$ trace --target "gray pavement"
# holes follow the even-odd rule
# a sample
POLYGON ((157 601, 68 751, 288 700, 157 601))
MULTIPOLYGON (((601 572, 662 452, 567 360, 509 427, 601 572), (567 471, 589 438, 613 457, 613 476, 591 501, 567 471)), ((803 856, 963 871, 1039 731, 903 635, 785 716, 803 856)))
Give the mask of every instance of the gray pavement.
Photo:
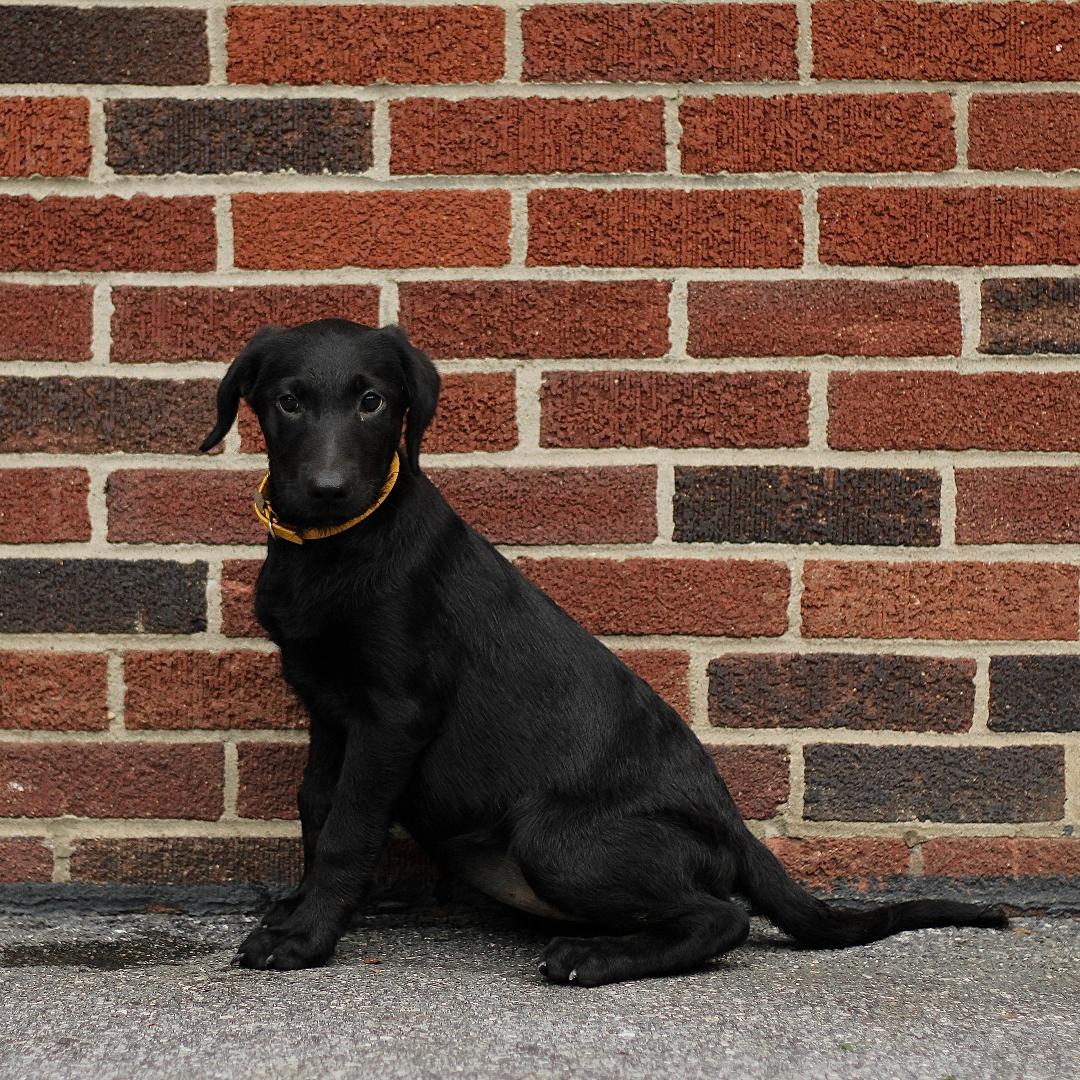
POLYGON ((958 1080, 1075 1078, 1080 1074, 1080 920, 1019 920, 1012 932, 937 930, 906 934, 871 946, 834 953, 792 949, 768 926, 758 923, 748 944, 697 974, 589 989, 549 986, 535 973, 535 959, 547 936, 542 928, 512 916, 455 908, 387 911, 365 917, 328 968, 284 975, 233 970, 227 965, 252 918, 244 915, 7 915, 0 920, 0 1078, 256 1078, 358 1077, 371 1078, 643 1078, 844 1078, 958 1080))

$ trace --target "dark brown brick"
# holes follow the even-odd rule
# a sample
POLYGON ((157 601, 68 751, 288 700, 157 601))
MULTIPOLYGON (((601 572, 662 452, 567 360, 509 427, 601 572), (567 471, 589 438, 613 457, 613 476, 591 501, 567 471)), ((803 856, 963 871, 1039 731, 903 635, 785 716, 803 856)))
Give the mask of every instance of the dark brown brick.
POLYGON ((652 357, 665 355, 669 345, 668 305, 670 284, 658 281, 578 282, 453 282, 402 282, 399 286, 399 312, 402 323, 410 329, 417 344, 435 357, 526 357, 530 358, 625 357, 652 357))
POLYGON ((1080 167, 1080 95, 1069 93, 1040 93, 1036 94, 980 94, 971 98, 969 105, 968 167, 993 170, 1030 169, 1046 171, 1068 170, 1080 167))
POLYGON ((265 632, 256 621, 254 611, 254 589, 258 573, 262 564, 262 560, 227 560, 223 563, 221 584, 223 633, 230 637, 266 637, 265 632))
POLYGON ((87 502, 89 479, 85 470, 76 468, 17 468, 0 470, 0 543, 45 543, 89 540, 91 533, 87 502))
POLYGON ((294 172, 302 174, 360 173, 372 165, 371 124, 373 105, 346 99, 237 99, 217 100, 156 98, 105 102, 109 166, 119 174, 189 174, 294 172))
POLYGON ((134 453, 197 453, 199 442, 214 425, 216 383, 212 380, 144 380, 132 378, 0 376, 0 452, 29 452, 92 453, 115 451, 134 453))
POLYGON ((939 503, 940 481, 937 472, 922 470, 741 466, 676 467, 674 505, 674 540, 688 542, 891 545, 930 546, 940 543, 939 503))
POLYGON ((89 109, 86 98, 33 96, 29 97, 0 97, 0 176, 29 177, 36 176, 84 176, 88 173, 91 156, 88 119, 89 109))
POLYGON ((974 661, 915 656, 834 654, 783 654, 754 655, 732 654, 709 661, 709 722, 715 726, 739 728, 848 728, 857 730, 959 731, 970 729, 974 704, 974 661))
POLYGON ((848 281, 794 280, 761 282, 690 282, 688 300, 690 327, 688 349, 691 355, 704 357, 846 355, 875 356, 957 355, 962 347, 958 288, 954 283, 927 281, 848 281))
POLYGON ((1061 746, 1010 747, 1006 748, 966 747, 812 745, 805 748, 805 814, 808 820, 990 822, 1055 821, 1064 814, 1064 760, 1061 746))
POLYGON ((206 629, 206 562, 183 563, 151 560, 59 559, 4 559, 0 561, 0 633, 194 633, 206 629))
POLYGON ((554 371, 545 374, 541 392, 541 446, 604 448, 626 446, 703 447, 769 447, 806 445, 808 434, 808 376, 794 372, 720 373, 645 372, 641 371, 605 372, 554 371))
POLYGON ((180 85, 206 82, 209 72, 204 10, 169 7, 110 7, 28 6, 0 7, 0 41, 5 42, 0 54, 0 83, 132 83, 148 85, 180 85))
POLYGON ((990 666, 990 707, 989 726, 991 730, 1075 732, 1080 730, 1080 655, 1011 655, 991 657, 990 666))
POLYGON ((1080 278, 1028 278, 1014 279, 992 278, 982 281, 982 315, 980 352, 992 354, 1080 353, 1080 278))
POLYGON ((0 813, 9 816, 46 817, 187 818, 212 821, 222 815, 224 754, 222 746, 217 744, 73 743, 0 743, 0 813))
POLYGON ((779 747, 760 747, 708 745, 706 749, 716 765, 734 799, 740 814, 748 819, 766 819, 774 817, 789 796, 789 758, 787 750, 779 747))
POLYGON ((34 286, 7 283, 0 285, 0 359, 39 360, 89 360, 91 354, 93 287, 84 285, 74 286, 34 286))
POLYGON ((1015 879, 1032 876, 1054 876, 1068 878, 1080 877, 1080 840, 1073 837, 1047 838, 994 837, 935 838, 922 845, 924 873, 930 875, 967 876, 997 876, 1015 879))
POLYGON ((837 882, 857 882, 863 890, 879 879, 906 874, 911 851, 901 839, 881 837, 835 838, 829 837, 798 839, 771 836, 766 842, 792 875, 808 886, 827 889, 837 882))
POLYGON ((789 572, 781 562, 743 560, 688 560, 637 558, 618 561, 595 558, 517 559, 517 566, 591 632, 605 634, 685 634, 745 637, 782 634, 786 628, 789 572))
POLYGON ((101 654, 83 653, 0 651, 0 727, 33 730, 101 730, 107 727, 107 657, 101 654))
POLYGON ((597 467, 593 468, 451 469, 429 471, 429 476, 461 517, 495 543, 516 544, 552 544, 649 542, 656 537, 656 472, 654 467, 597 467))
POLYGON ((643 649, 623 649, 617 651, 616 655, 651 686, 655 691, 685 719, 689 719, 690 707, 688 677, 689 653, 673 650, 643 649))
POLYGON ((1011 543, 1080 543, 1080 518, 1075 509, 1080 503, 1080 468, 1068 468, 1015 467, 956 470, 956 541, 962 544, 1011 543))
POLYGON ((307 717, 300 703, 282 678, 279 654, 248 651, 217 653, 175 651, 171 652, 127 652, 124 659, 125 697, 125 725, 130 728, 191 729, 296 728, 307 727, 307 717))
POLYGON ((53 860, 53 853, 41 840, 27 838, 0 839, 0 883, 48 882, 52 880, 53 860))
POLYGON ((248 743, 238 743, 238 769, 239 773, 238 812, 241 817, 263 819, 298 818, 297 798, 304 765, 307 759, 307 745, 299 743, 248 743))

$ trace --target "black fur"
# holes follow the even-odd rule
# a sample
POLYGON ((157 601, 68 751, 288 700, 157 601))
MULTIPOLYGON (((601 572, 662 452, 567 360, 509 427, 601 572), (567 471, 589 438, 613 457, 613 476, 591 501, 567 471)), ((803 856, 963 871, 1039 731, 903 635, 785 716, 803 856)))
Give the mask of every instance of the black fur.
POLYGON ((590 985, 691 969, 746 939, 750 920, 731 894, 743 894, 798 940, 821 947, 847 946, 928 925, 1005 926, 999 910, 942 902, 901 903, 862 913, 831 908, 808 895, 745 826, 709 757, 678 714, 458 517, 419 469, 419 442, 434 413, 439 383, 434 367, 396 328, 377 329, 326 319, 290 330, 263 330, 239 356, 220 385, 218 423, 203 449, 225 436, 243 395, 259 415, 269 446, 272 504, 287 525, 329 524, 353 516, 372 501, 398 448, 404 424, 407 467, 384 505, 363 523, 337 536, 297 546, 271 537, 257 588, 256 615, 281 649, 284 673, 311 712, 311 749, 299 796, 306 871, 297 892, 275 906, 239 949, 238 963, 255 968, 292 969, 325 963, 370 886, 391 823, 399 820, 438 862, 512 903, 604 927, 611 936, 554 938, 539 968, 549 980, 590 985), (373 389, 384 402, 371 414, 360 412, 360 397, 373 389), (277 403, 287 393, 301 406, 289 414, 277 403))

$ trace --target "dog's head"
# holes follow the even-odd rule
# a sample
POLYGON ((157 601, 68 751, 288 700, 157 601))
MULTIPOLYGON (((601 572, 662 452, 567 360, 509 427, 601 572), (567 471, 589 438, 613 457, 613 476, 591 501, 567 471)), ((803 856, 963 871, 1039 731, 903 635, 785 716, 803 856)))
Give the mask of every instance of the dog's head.
POLYGON ((339 319, 324 319, 290 329, 268 326, 259 331, 232 363, 217 389, 217 424, 200 447, 205 452, 222 440, 235 420, 241 398, 247 401, 258 417, 267 443, 275 512, 285 521, 301 526, 329 525, 361 513, 376 497, 400 443, 404 424, 408 467, 418 472, 421 437, 433 418, 441 381, 432 362, 411 344, 398 326, 378 329, 339 319))

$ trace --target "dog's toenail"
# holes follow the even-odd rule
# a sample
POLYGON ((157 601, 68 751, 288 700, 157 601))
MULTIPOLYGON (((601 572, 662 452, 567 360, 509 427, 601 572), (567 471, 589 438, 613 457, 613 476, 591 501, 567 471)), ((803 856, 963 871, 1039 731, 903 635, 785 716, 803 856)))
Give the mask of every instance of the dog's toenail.
POLYGON ((546 974, 547 970, 547 965, 546 961, 540 963, 537 969, 540 974, 546 974))
POLYGON ((275 958, 275 954, 271 954, 266 958, 265 963, 267 967, 273 962, 275 958))
POLYGON ((568 976, 568 982, 572 982, 576 981, 578 977, 576 969, 572 969, 568 976))
POLYGON ((240 967, 243 959, 242 954, 238 952, 232 959, 230 962, 230 967, 240 967))

